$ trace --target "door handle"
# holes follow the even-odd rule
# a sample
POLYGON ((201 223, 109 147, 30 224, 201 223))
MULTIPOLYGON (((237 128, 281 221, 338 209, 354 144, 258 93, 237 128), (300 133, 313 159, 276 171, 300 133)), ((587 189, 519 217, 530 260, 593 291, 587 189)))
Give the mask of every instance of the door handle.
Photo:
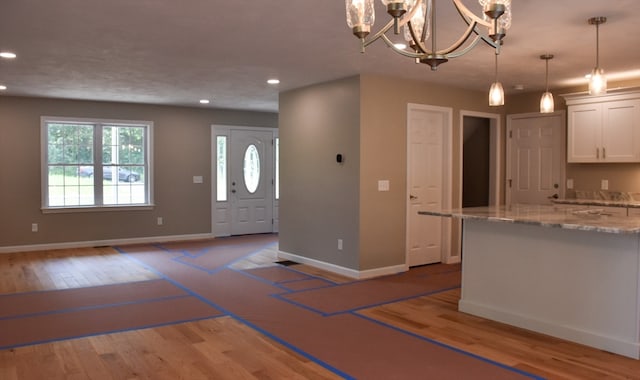
POLYGON ((414 200, 418 199, 418 197, 413 195, 410 195, 410 200, 414 200))
POLYGON ((553 194, 553 195, 548 197, 548 199, 557 199, 559 198, 558 194, 553 194))
POLYGON ((236 193, 236 191, 237 190, 233 189, 232 188, 231 193, 236 193))

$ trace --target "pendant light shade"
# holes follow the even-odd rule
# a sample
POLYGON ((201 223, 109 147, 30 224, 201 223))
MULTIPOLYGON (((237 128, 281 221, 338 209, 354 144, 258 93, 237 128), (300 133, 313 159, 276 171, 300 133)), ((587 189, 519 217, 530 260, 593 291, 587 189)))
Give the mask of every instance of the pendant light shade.
POLYGON ((548 69, 549 64, 549 60, 553 58, 554 56, 550 54, 540 55, 540 59, 546 60, 545 83, 545 91, 542 96, 540 102, 540 113, 550 113, 554 112, 554 101, 553 96, 549 90, 548 84, 549 68, 548 69))
POLYGON ((589 82, 589 95, 596 95, 605 94, 607 90, 607 79, 602 68, 597 67, 592 70, 589 82))
POLYGON ((504 91, 502 85, 498 80, 498 54, 495 55, 495 82, 491 85, 489 93, 489 106, 500 106, 504 105, 504 91))
POLYGON ((489 105, 492 106, 500 106, 504 105, 504 91, 502 86, 500 82, 494 82, 491 86, 489 94, 489 105))
POLYGON ((554 111, 554 101, 553 96, 550 91, 549 93, 548 91, 544 93, 543 94, 540 101, 540 112, 543 113, 553 113, 554 111))
POLYGON ((606 22, 606 17, 595 17, 588 19, 588 24, 596 26, 596 65, 591 74, 589 81, 589 95, 598 95, 606 93, 607 89, 607 80, 604 74, 604 70, 599 66, 599 25, 606 22))

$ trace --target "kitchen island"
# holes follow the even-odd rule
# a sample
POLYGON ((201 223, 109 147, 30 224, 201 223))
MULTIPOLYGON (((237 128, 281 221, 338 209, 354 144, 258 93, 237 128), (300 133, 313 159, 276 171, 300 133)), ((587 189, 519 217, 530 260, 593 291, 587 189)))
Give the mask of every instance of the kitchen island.
POLYGON ((424 211, 419 214, 426 215, 460 218, 463 222, 462 259, 462 285, 459 310, 468 313, 591 346, 633 358, 640 359, 640 218, 605 215, 596 209, 561 206, 514 205, 510 206, 470 208, 438 212, 424 211))

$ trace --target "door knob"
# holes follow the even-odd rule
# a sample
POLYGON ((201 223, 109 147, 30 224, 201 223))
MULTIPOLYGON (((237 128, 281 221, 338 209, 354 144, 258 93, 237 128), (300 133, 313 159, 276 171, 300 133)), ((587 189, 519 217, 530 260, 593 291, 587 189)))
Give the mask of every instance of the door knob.
POLYGON ((236 193, 236 190, 234 189, 231 190, 232 193, 236 193))
POLYGON ((418 197, 413 195, 410 195, 410 200, 414 200, 418 199, 418 197))

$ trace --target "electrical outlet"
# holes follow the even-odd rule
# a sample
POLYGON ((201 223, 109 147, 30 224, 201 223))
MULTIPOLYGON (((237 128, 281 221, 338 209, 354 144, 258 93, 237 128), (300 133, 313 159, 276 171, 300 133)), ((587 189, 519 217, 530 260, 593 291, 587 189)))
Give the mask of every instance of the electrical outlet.
POLYGON ((379 180, 378 183, 378 191, 389 191, 390 187, 390 185, 389 180, 379 180))
POLYGON ((574 185, 574 183, 573 179, 567 179, 566 185, 567 189, 573 189, 574 185))
POLYGON ((39 228, 38 224, 36 223, 32 223, 31 227, 31 231, 34 232, 38 232, 39 228))
POLYGON ((157 225, 163 225, 163 217, 157 217, 157 225))
POLYGON ((343 241, 342 239, 338 239, 337 242, 337 248, 338 250, 342 250, 343 248, 343 241))

